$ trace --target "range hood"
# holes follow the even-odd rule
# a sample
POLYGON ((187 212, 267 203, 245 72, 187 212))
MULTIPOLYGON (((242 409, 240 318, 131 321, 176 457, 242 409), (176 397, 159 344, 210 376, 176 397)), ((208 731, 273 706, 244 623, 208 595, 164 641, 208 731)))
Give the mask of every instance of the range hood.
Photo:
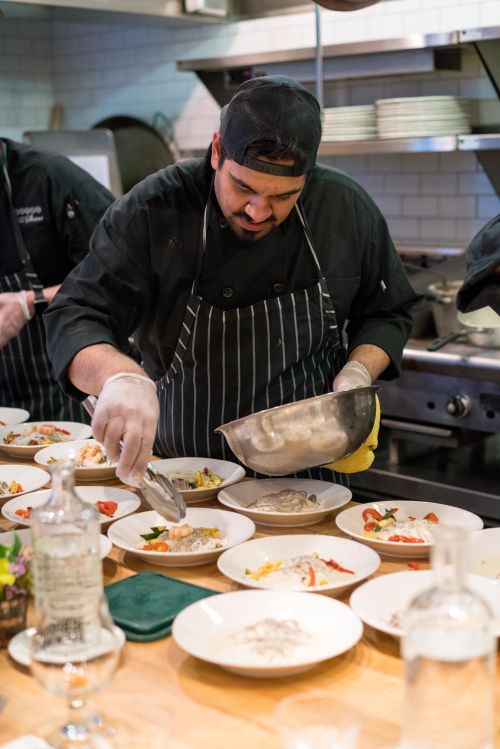
MULTIPOLYGON (((84 12, 98 12, 102 18, 117 13, 148 17, 194 21, 199 22, 204 20, 229 22, 311 11, 317 6, 313 0, 100 0, 0 0, 0 16, 23 18, 63 18, 84 12)), ((377 0, 382 3, 390 0, 377 0)))
POLYGON ((104 17, 116 13, 137 15, 169 19, 187 20, 199 22, 205 20, 230 22, 273 15, 280 15, 292 12, 302 12, 312 10, 315 6, 313 0, 139 0, 67 0, 0 0, 0 16, 15 18, 60 18, 69 13, 73 17, 75 13, 88 11, 97 12, 104 17))

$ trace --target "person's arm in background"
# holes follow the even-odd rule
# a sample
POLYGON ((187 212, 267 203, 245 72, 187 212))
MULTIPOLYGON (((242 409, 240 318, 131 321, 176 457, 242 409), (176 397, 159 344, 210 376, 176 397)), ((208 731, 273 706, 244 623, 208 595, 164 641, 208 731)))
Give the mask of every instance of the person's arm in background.
POLYGON ((348 361, 335 378, 333 385, 334 392, 369 385, 378 378, 391 379, 399 375, 403 350, 410 333, 412 321, 411 307, 421 298, 412 289, 401 261, 395 249, 385 221, 381 214, 377 211, 370 227, 369 247, 364 262, 360 289, 351 306, 346 332, 348 339, 348 361))
POLYGON ((138 326, 150 306, 151 292, 148 271, 150 265, 147 217, 141 212, 136 220, 128 220, 127 199, 112 207, 98 225, 91 239, 89 254, 66 278, 44 317, 47 335, 47 349, 56 374, 65 392, 80 399, 87 394, 99 395, 92 423, 94 434, 103 443, 110 459, 118 462, 117 475, 123 480, 137 485, 144 474, 152 450, 159 410, 155 385, 134 360, 128 357, 128 337, 138 326), (120 452, 120 440, 124 443, 120 452))
MULTIPOLYGON (((91 235, 106 210, 115 199, 113 195, 90 175, 75 165, 64 156, 47 156, 46 169, 46 188, 50 204, 50 218, 61 246, 73 267, 87 255, 91 235)), ((34 290, 0 293, 0 348, 5 346, 7 342, 18 335, 24 326, 35 315, 34 290)), ((55 284, 43 288, 42 293, 47 303, 51 303, 61 284, 55 284)))

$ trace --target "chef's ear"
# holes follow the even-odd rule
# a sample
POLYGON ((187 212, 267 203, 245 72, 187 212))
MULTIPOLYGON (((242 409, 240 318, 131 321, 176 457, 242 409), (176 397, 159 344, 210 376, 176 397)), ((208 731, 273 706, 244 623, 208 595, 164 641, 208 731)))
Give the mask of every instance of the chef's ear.
POLYGON ((213 134, 212 141, 211 164, 214 170, 217 170, 218 167, 221 150, 220 132, 218 131, 213 134))

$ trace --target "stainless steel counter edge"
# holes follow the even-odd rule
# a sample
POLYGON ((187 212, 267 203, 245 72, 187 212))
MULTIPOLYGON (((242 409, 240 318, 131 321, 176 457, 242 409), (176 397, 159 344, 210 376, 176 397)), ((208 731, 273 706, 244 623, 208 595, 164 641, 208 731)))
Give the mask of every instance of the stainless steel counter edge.
POLYGON ((437 374, 448 375, 458 374, 463 377, 469 377, 473 379, 483 379, 496 380, 500 372, 500 349, 488 349, 455 342, 447 344, 443 349, 433 352, 427 351, 427 347, 432 340, 422 340, 410 339, 403 353, 403 369, 407 370, 433 372, 437 374))

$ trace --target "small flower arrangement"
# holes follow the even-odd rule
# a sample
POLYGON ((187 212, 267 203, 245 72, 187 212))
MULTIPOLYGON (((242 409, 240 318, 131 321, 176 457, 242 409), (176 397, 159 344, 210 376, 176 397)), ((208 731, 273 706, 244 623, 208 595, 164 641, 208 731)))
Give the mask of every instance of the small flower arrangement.
POLYGON ((31 548, 23 545, 17 533, 14 533, 13 543, 7 546, 0 545, 0 602, 6 601, 10 601, 16 598, 23 597, 27 598, 32 589, 31 561, 32 557, 32 553, 31 548))

